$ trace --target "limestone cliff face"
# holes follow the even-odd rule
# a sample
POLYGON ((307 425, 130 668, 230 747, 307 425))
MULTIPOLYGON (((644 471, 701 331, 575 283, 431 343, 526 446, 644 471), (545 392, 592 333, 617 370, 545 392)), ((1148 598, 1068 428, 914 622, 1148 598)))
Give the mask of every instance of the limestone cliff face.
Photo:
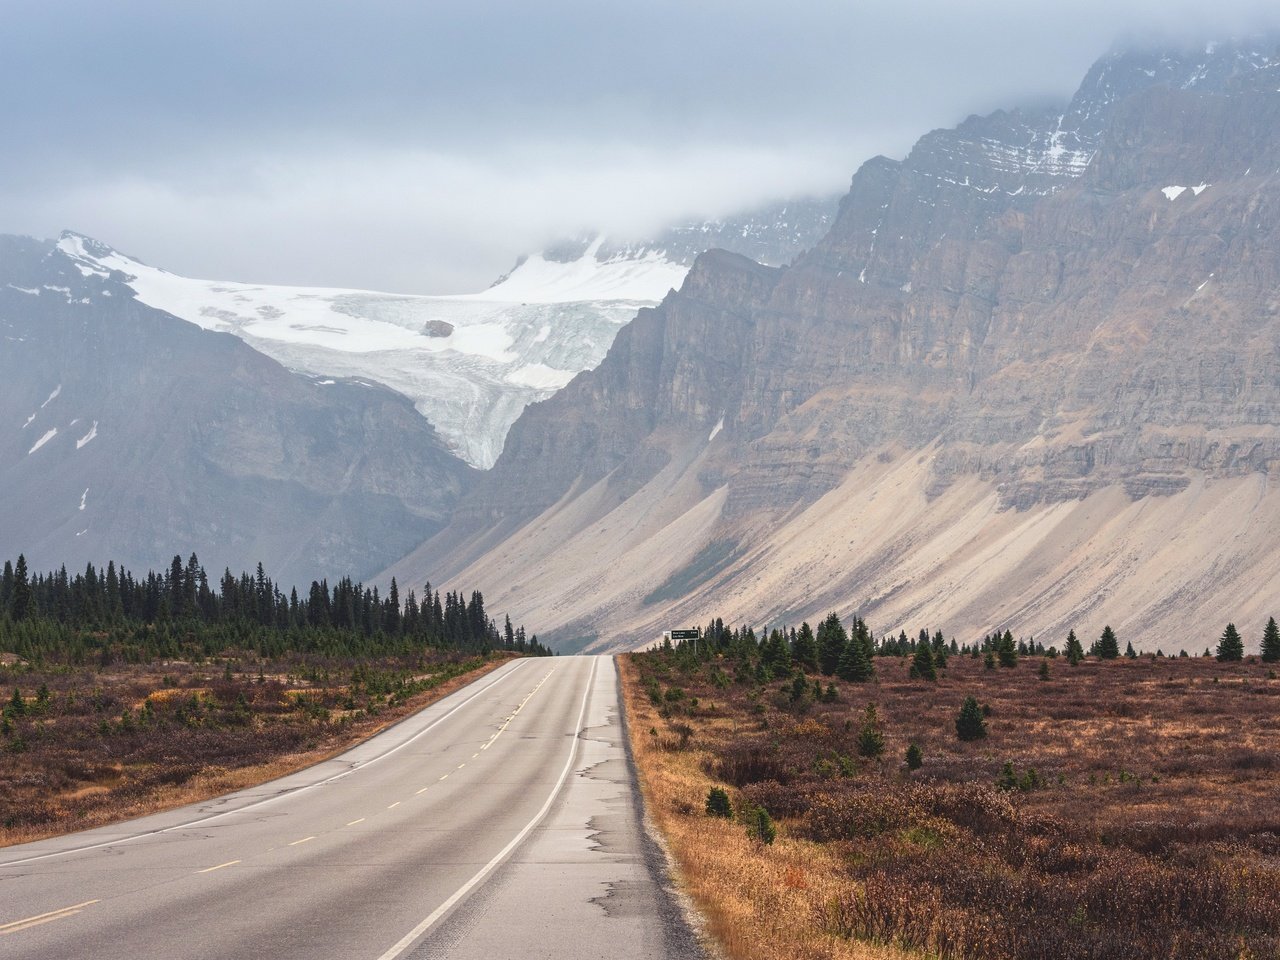
MULTIPOLYGON (((593 578, 593 596, 528 601, 569 639, 617 642, 646 639, 670 616, 711 612, 750 619, 819 614, 823 606, 857 607, 889 627, 912 615, 957 632, 994 627, 1016 613, 1029 633, 1071 622, 1096 601, 1087 575, 1073 598, 1056 586, 1095 562, 1058 542, 1063 568, 989 586, 991 611, 932 599, 921 578, 927 511, 960 496, 969 512, 986 496, 997 513, 1046 516, 1103 498, 1113 513, 1149 501, 1141 523, 1153 522, 1159 504, 1221 482, 1266 482, 1280 471, 1280 60, 1269 45, 1241 44, 1187 53, 1116 53, 1098 62, 1067 109, 1035 115, 1000 113, 926 135, 902 162, 878 158, 860 168, 827 236, 789 268, 770 269, 722 252, 700 257, 683 288, 626 328, 602 365, 520 419, 494 471, 473 491, 452 527, 397 569, 507 579, 516 610, 536 562, 572 582, 572 557, 611 556, 607 530, 634 538, 628 557, 663 540, 643 569, 629 572, 620 553, 611 573, 593 578), (906 464, 919 499, 901 505, 892 529, 849 526, 866 547, 853 558, 794 550, 795 524, 865 471, 906 464), (806 572, 802 581, 751 589, 781 555, 806 572), (521 569, 489 553, 496 530, 520 543, 521 569), (665 522, 657 525, 648 496, 661 487, 665 522)), ((1179 612, 1167 587, 1146 607, 1123 613, 1134 630, 1158 631, 1179 612)), ((1230 568, 1230 545, 1211 559, 1230 568)))

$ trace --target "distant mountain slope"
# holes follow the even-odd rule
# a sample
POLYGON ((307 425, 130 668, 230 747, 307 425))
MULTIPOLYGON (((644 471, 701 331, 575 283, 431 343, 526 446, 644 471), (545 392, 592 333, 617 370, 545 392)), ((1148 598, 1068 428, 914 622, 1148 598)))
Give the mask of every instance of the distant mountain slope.
POLYGON ((441 526, 473 471, 447 451, 434 431, 404 398, 384 388, 342 380, 321 381, 294 374, 229 335, 204 331, 138 302, 124 280, 53 244, 19 237, 0 237, 0 484, 7 504, 0 514, 0 540, 12 554, 24 551, 35 570, 113 558, 136 570, 165 566, 174 554, 197 552, 208 569, 251 569, 260 559, 286 583, 342 574, 369 576, 441 526))
POLYGON ((528 404, 550 396, 579 372, 597 366, 619 330, 643 306, 654 304, 680 284, 694 256, 713 242, 735 242, 744 249, 795 256, 811 233, 824 230, 836 207, 834 201, 798 201, 791 216, 787 206, 769 207, 728 221, 676 227, 655 242, 610 247, 602 237, 586 242, 571 257, 561 252, 523 258, 513 271, 482 294, 451 297, 409 296, 358 290, 292 287, 190 279, 144 264, 97 241, 69 232, 59 240, 59 250, 91 271, 118 271, 140 301, 207 329, 232 333, 287 367, 320 377, 346 377, 384 384, 410 398, 458 456, 483 469, 492 465, 501 450, 509 427, 528 404))
POLYGON ((1256 634, 1280 591, 1280 300, 1280 54, 1272 40, 1186 50, 1114 51, 1094 65, 1070 105, 1052 110, 999 112, 925 135, 903 161, 875 158, 858 170, 828 235, 785 271, 719 251, 699 257, 679 291, 620 331, 605 361, 520 417, 495 468, 462 500, 452 525, 391 571, 439 583, 458 575, 566 645, 643 643, 663 628, 723 617, 770 623, 857 609, 879 628, 941 628, 969 639, 1000 626, 1060 641, 1069 626, 1093 636, 1107 622, 1147 649, 1202 649, 1230 618, 1256 634))

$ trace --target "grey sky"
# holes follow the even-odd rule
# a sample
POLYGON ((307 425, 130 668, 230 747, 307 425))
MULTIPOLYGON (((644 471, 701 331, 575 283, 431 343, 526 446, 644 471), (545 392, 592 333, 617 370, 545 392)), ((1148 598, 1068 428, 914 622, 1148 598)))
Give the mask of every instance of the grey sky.
POLYGON ((901 156, 919 134, 974 112, 1068 97, 1092 61, 1122 35, 1148 40, 1222 37, 1280 25, 1274 2, 981 2, 665 2, 333 2, 217 3, 60 0, 51 4, 13 0, 0 41, 0 231, 50 236, 64 227, 82 230, 157 265, 197 276, 437 292, 475 290, 550 237, 593 224, 633 235, 686 215, 711 215, 779 196, 839 191, 860 163, 877 152, 901 156))

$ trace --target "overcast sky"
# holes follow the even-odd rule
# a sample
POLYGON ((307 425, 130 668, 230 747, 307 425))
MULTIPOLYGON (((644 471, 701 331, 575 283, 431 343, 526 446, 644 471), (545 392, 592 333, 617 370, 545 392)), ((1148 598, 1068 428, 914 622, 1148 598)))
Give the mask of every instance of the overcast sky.
POLYGON ((677 217, 716 215, 771 198, 840 192, 861 162, 878 153, 901 157, 922 132, 995 108, 1067 99, 1091 63, 1123 35, 1144 41, 1223 37, 1280 26, 1275 0, 1014 2, 787 0, 433 2, 101 0, 8 0, 0 43, 0 231, 54 236, 64 227, 85 232, 153 264, 192 276, 441 293, 480 290, 522 253, 556 236, 592 226, 637 236, 677 217))

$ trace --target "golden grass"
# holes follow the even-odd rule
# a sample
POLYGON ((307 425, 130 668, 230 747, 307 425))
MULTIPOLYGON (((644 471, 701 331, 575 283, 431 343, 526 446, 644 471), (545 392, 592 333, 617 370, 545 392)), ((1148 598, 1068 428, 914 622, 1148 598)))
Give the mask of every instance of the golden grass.
MULTIPOLYGON (((268 762, 235 768, 209 767, 180 784, 154 787, 139 797, 122 801, 109 807, 95 807, 73 820, 30 827, 21 827, 0 832, 0 848, 116 823, 208 800, 286 776, 335 756, 482 677, 506 663, 507 659, 497 659, 414 696, 396 706, 385 706, 376 717, 365 717, 346 726, 341 732, 330 735, 313 749, 282 755, 268 762)), ((77 788, 62 799, 113 791, 129 784, 130 771, 124 768, 110 783, 77 788)), ((184 689, 182 695, 190 695, 194 690, 184 689)))
MULTIPOLYGON (((632 745, 646 806, 675 859, 677 882, 699 910, 707 932, 724 955, 731 960, 900 960, 919 956, 890 947, 852 941, 831 934, 828 916, 840 898, 850 890, 838 854, 827 846, 787 836, 784 823, 774 844, 766 846, 750 838, 742 824, 708 816, 703 811, 708 790, 719 783, 703 772, 710 755, 698 749, 670 750, 651 731, 667 726, 640 687, 630 654, 617 658, 632 745)), ((699 726, 699 737, 732 733, 732 721, 713 721, 699 726)))

